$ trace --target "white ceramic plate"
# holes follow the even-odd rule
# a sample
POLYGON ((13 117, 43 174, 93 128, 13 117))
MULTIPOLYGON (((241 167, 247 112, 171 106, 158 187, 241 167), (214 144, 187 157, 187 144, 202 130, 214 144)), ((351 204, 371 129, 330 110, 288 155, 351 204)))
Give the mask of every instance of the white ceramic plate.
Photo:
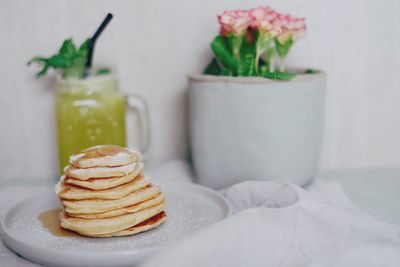
POLYGON ((51 209, 58 208, 60 204, 54 193, 38 196, 24 201, 13 208, 3 217, 1 231, 2 238, 9 247, 22 256, 39 264, 54 266, 130 266, 157 252, 161 248, 172 242, 180 239, 197 230, 222 219, 229 215, 231 211, 229 204, 220 194, 210 189, 201 186, 188 183, 162 185, 162 189, 166 193, 167 201, 166 211, 168 216, 167 221, 156 229, 133 236, 109 238, 57 237, 44 228, 38 218, 38 214, 51 209))

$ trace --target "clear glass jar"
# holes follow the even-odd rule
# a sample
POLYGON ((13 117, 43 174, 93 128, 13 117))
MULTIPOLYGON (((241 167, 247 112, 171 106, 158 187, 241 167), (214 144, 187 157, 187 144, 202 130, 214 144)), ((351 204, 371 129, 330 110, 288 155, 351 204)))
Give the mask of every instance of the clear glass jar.
POLYGON ((149 143, 149 134, 147 105, 141 97, 135 96, 125 96, 118 89, 117 79, 114 75, 108 74, 104 75, 90 76, 84 79, 60 79, 57 84, 56 113, 59 160, 60 172, 68 163, 69 156, 91 146, 97 145, 112 144, 122 146, 126 146, 126 113, 127 107, 139 114, 141 139, 142 143, 141 148, 142 152, 148 149, 149 143))

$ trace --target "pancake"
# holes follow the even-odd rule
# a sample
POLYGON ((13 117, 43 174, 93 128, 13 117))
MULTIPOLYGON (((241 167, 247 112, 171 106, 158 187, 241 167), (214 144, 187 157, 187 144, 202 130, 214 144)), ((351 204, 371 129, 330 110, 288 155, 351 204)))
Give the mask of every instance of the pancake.
POLYGON ((165 196, 161 191, 160 187, 152 185, 150 177, 146 177, 142 173, 144 166, 140 161, 140 153, 114 145, 103 145, 88 148, 70 157, 70 163, 64 169, 64 174, 56 185, 55 189, 64 210, 59 214, 61 227, 77 232, 81 235, 93 237, 106 237, 131 235, 152 229, 157 227, 165 221, 167 216, 163 210, 166 204, 165 196))
POLYGON ((103 235, 107 234, 114 233, 127 229, 136 225, 156 215, 161 212, 165 205, 164 203, 163 203, 156 206, 143 210, 133 213, 109 218, 97 219, 86 219, 71 217, 62 212, 59 214, 61 225, 62 227, 76 232, 82 235, 89 236, 103 235))
POLYGON ((162 193, 152 198, 134 205, 114 210, 102 213, 83 213, 79 214, 67 213, 66 211, 66 215, 73 217, 91 219, 96 219, 113 217, 118 216, 125 214, 132 213, 145 209, 158 205, 164 202, 165 202, 165 197, 163 193, 162 193))
POLYGON ((165 221, 167 217, 166 213, 163 211, 156 215, 134 226, 124 230, 117 232, 114 233, 97 235, 93 235, 93 237, 107 237, 124 236, 136 234, 156 228, 160 225, 165 221))
POLYGON ((103 178, 97 179, 98 178, 93 178, 86 180, 80 180, 69 177, 66 177, 63 179, 65 184, 72 185, 74 185, 86 188, 95 190, 99 190, 113 188, 120 185, 127 183, 133 180, 140 174, 143 169, 143 165, 142 163, 138 163, 134 171, 131 173, 127 175, 120 177, 103 178))
POLYGON ((61 200, 61 202, 64 206, 64 210, 68 213, 78 214, 83 213, 101 213, 125 207, 131 206, 152 198, 156 196, 161 193, 160 187, 156 186, 150 186, 143 189, 133 192, 122 198, 114 200, 91 199, 85 200, 61 200))
POLYGON ((150 177, 138 176, 133 180, 129 182, 116 187, 110 189, 96 190, 84 188, 76 186, 70 185, 60 182, 60 189, 58 195, 61 199, 74 200, 93 199, 91 198, 104 199, 119 199, 124 197, 130 193, 149 186, 151 182, 150 177))
POLYGON ((77 154, 70 156, 70 164, 78 168, 106 167, 112 167, 126 165, 132 163, 138 162, 140 158, 139 152, 133 151, 128 149, 113 145, 103 145, 99 146, 96 146, 86 149, 77 154))
POLYGON ((67 176, 75 179, 82 180, 88 180, 92 178, 98 178, 96 179, 115 177, 121 177, 133 172, 137 167, 140 163, 131 163, 129 164, 120 166, 112 167, 104 167, 82 168, 78 168, 73 165, 67 166, 65 172, 67 176))

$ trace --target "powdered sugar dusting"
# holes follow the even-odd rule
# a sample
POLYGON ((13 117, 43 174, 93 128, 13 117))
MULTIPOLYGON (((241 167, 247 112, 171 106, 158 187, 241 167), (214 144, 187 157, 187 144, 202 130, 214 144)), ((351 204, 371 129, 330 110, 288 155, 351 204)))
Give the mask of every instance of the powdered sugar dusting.
POLYGON ((71 165, 74 161, 75 161, 79 159, 84 156, 86 155, 83 153, 79 153, 81 154, 74 154, 70 156, 69 161, 71 165))
POLYGON ((115 167, 98 167, 82 169, 76 168, 70 168, 68 171, 72 177, 88 176, 91 177, 103 177, 100 175, 104 173, 117 172, 121 172, 125 174, 133 173, 135 169, 138 164, 136 163, 131 163, 131 164, 115 167))

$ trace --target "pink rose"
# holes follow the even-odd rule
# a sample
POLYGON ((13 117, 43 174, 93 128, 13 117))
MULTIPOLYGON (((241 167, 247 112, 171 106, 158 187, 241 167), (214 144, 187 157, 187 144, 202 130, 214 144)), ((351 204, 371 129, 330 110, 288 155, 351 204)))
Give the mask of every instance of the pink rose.
POLYGON ((249 13, 253 20, 251 26, 253 28, 257 29, 261 21, 272 21, 277 18, 278 14, 275 11, 268 7, 258 7, 260 8, 253 9, 249 11, 249 13))
POLYGON ((287 27, 287 28, 291 33, 294 40, 297 40, 303 36, 305 35, 306 29, 305 19, 303 18, 293 18, 291 22, 287 27))
POLYGON ((290 36, 292 37, 293 41, 295 41, 302 37, 305 33, 306 29, 305 19, 303 18, 294 18, 289 15, 280 15, 278 18, 279 23, 282 28, 282 33, 279 35, 278 40, 282 43, 286 41, 290 36))
POLYGON ((281 34, 282 33, 282 29, 280 25, 276 19, 272 20, 274 21, 260 20, 258 28, 259 28, 259 32, 263 35, 269 34, 273 37, 275 37, 281 34))
POLYGON ((249 13, 252 18, 252 20, 251 27, 258 30, 261 35, 264 36, 271 34, 273 38, 281 33, 281 27, 278 20, 277 19, 279 15, 279 14, 270 8, 268 7, 258 7, 260 8, 253 9, 249 11, 249 13))
POLYGON ((243 36, 246 32, 248 27, 250 26, 252 19, 248 12, 240 10, 235 10, 237 11, 224 11, 223 14, 218 16, 218 20, 221 26, 221 35, 225 35, 226 36, 232 34, 236 36, 243 36))

